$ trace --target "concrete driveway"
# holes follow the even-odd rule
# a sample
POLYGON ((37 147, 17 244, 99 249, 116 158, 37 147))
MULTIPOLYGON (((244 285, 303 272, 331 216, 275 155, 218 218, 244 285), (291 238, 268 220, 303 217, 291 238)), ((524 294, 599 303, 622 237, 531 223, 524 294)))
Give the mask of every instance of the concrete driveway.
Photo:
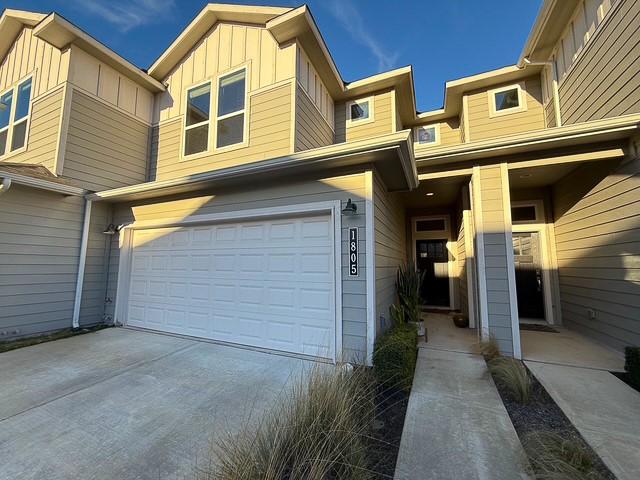
POLYGON ((124 329, 109 329, 0 354, 0 479, 147 479, 160 480, 193 478, 194 467, 206 463, 211 442, 226 432, 233 432, 257 422, 264 411, 279 401, 293 381, 299 378, 314 363, 303 360, 163 335, 124 329))

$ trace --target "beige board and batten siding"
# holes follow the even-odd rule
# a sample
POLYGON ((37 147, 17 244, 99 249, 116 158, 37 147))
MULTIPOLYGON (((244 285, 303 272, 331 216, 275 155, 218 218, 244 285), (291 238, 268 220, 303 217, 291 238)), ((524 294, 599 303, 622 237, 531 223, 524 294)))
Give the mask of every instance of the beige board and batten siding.
MULTIPOLYGON (((15 185, 2 196, 0 212, 0 332, 7 332, 2 339, 35 334, 71 327, 82 225, 84 202, 82 198, 51 193, 21 186, 15 185)), ((87 269, 91 270, 94 266, 89 264, 87 269)))
POLYGON ((15 154, 10 153, 0 158, 9 162, 18 163, 41 164, 53 173, 55 168, 55 158, 59 140, 60 122, 63 100, 63 91, 62 87, 41 96, 33 102, 28 133, 26 141, 26 149, 15 154))
POLYGON ((467 140, 474 141, 545 129, 545 116, 542 101, 542 90, 540 76, 526 78, 521 82, 524 86, 524 95, 526 95, 526 110, 491 117, 489 103, 494 98, 490 98, 489 90, 508 86, 512 84, 503 84, 494 86, 490 89, 485 89, 466 94, 468 105, 468 120, 469 132, 465 132, 467 140))
POLYGON ((552 192, 553 200, 556 250, 563 322, 570 327, 592 336, 614 347, 621 349, 625 346, 640 344, 640 229, 640 158, 624 163, 610 162, 586 165, 574 171, 554 185, 552 192))
POLYGON ((507 225, 504 208, 504 190, 502 182, 501 169, 499 165, 480 167, 481 213, 482 224, 480 228, 483 235, 487 306, 489 333, 498 343, 501 351, 505 354, 510 355, 514 353, 510 299, 510 290, 508 278, 507 249, 513 249, 512 245, 506 245, 506 230, 512 226, 507 225))
POLYGON ((91 190, 102 190, 131 185, 144 182, 147 177, 147 165, 150 128, 141 121, 97 99, 78 90, 74 90, 72 94, 70 114, 66 139, 65 155, 62 174, 67 178, 74 180, 79 186, 91 190))
POLYGON ((572 124, 640 112, 640 2, 633 0, 620 0, 609 13, 609 17, 600 25, 596 34, 587 44, 559 86, 559 94, 562 124, 572 124))
POLYGON ((61 51, 33 35, 31 28, 25 27, 21 32, 0 64, 0 93, 32 74, 35 74, 32 90, 32 98, 37 98, 65 82, 68 76, 69 64, 69 51, 61 51))
POLYGON ((334 132, 332 127, 328 122, 312 100, 304 90, 301 85, 297 85, 296 94, 295 131, 295 151, 301 151, 330 145, 334 143, 334 132))
MULTIPOLYGON (((307 203, 340 200, 344 206, 349 198, 357 204, 357 215, 341 216, 342 230, 342 304, 343 326, 343 349, 347 359, 363 361, 366 354, 367 319, 366 300, 366 264, 365 185, 364 173, 311 181, 295 182, 280 186, 276 185, 261 188, 229 191, 208 196, 177 200, 167 200, 157 204, 149 200, 143 204, 116 205, 114 213, 114 223, 119 224, 135 221, 155 220, 178 221, 190 216, 282 206, 301 205, 307 203), (355 277, 348 277, 348 227, 358 227, 360 236, 359 275, 355 277)), ((119 253, 117 239, 113 239, 107 297, 111 299, 115 299, 119 253)), ((107 314, 113 315, 113 302, 107 305, 107 314)))
POLYGON ((216 90, 215 82, 219 75, 241 66, 248 65, 249 69, 248 82, 249 93, 295 77, 296 47, 295 43, 280 45, 267 30, 258 26, 238 25, 218 23, 205 35, 163 81, 168 87, 168 91, 157 97, 154 121, 164 121, 183 115, 185 111, 185 94, 187 88, 208 79, 212 79, 212 96, 216 90))
POLYGON ((374 173, 373 193, 374 215, 375 269, 376 315, 376 333, 379 333, 391 325, 389 307, 397 301, 396 280, 399 267, 407 264, 406 239, 406 222, 404 206, 396 194, 387 191, 387 189, 379 175, 374 173))
POLYGON ((70 48, 71 52, 71 58, 69 68, 69 82, 79 89, 102 100, 107 104, 148 124, 152 122, 154 95, 145 88, 129 79, 112 68, 73 44, 70 48))
POLYGON ((347 103, 343 102, 335 104, 335 139, 336 143, 348 142, 393 133, 395 113, 393 110, 393 90, 388 90, 370 95, 373 99, 373 121, 364 121, 360 124, 357 122, 347 126, 346 113, 346 107, 347 103))
POLYGON ((183 122, 182 118, 164 122, 152 129, 150 171, 152 180, 162 180, 180 177, 192 174, 224 168, 286 155, 291 153, 292 93, 293 81, 249 95, 248 111, 248 146, 220 152, 214 150, 184 159, 181 154, 183 131, 183 122))

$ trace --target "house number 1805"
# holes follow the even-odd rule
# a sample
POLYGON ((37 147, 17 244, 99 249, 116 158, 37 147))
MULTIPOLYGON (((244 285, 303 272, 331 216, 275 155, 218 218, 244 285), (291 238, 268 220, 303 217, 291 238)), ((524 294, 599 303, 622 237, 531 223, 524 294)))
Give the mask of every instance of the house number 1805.
POLYGON ((349 276, 358 276, 359 273, 358 268, 358 227, 349 228, 349 276))

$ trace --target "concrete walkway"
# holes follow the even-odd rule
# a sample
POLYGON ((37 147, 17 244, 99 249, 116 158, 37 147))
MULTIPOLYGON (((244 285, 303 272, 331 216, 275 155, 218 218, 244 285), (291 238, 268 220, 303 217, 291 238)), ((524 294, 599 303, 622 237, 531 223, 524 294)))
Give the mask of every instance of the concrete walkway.
POLYGON ((589 368, 525 361, 529 368, 585 439, 619 480, 634 480, 640 478, 640 394, 606 371, 589 368))
POLYGON ((528 478, 524 470, 525 458, 520 442, 482 357, 478 355, 434 349, 425 347, 419 349, 419 356, 405 422, 395 476, 397 480, 433 479, 444 480, 474 479, 481 480, 511 480, 528 478))
POLYGON ((292 380, 299 378, 314 363, 303 360, 164 335, 121 329, 109 329, 17 350, 0 353, 0 480, 34 480, 93 479, 180 480, 194 477, 194 467, 208 463, 210 444, 229 432, 236 432, 259 421, 263 413, 281 400, 292 380))

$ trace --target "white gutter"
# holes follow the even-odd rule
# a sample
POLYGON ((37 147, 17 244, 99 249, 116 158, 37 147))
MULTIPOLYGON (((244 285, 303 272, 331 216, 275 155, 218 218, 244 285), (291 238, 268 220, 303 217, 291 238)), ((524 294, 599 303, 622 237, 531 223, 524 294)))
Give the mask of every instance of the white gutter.
POLYGON ((87 191, 81 188, 60 183, 9 172, 0 171, 0 176, 11 181, 13 183, 17 185, 21 185, 36 188, 66 195, 81 196, 85 195, 87 191))
POLYGON ((79 260, 75 294, 72 321, 72 327, 75 329, 79 328, 79 319, 81 303, 87 251, 88 243, 90 220, 91 220, 92 200, 85 199, 85 204, 83 224, 82 235, 81 239, 79 260))
POLYGON ((2 182, 0 184, 0 195, 4 194, 5 193, 10 189, 12 182, 11 178, 7 177, 3 177, 5 178, 2 178, 2 182))

